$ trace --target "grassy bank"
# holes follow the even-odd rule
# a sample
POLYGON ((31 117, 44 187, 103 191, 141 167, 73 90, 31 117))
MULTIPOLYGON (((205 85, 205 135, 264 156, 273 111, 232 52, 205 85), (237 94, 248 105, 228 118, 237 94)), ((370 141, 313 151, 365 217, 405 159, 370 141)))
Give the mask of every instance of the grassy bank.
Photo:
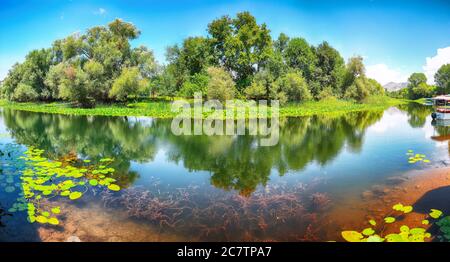
MULTIPOLYGON (((171 111, 171 101, 150 101, 126 104, 98 105, 94 108, 81 108, 71 107, 70 104, 62 103, 19 103, 0 100, 0 107, 26 111, 70 115, 91 115, 114 116, 146 116, 160 118, 170 118, 175 117, 177 113, 171 111)), ((333 99, 329 99, 320 101, 310 101, 302 103, 289 104, 285 105, 280 108, 280 116, 308 116, 320 114, 341 114, 351 112, 374 110, 382 110, 392 106, 406 103, 409 101, 391 98, 382 96, 384 97, 373 97, 369 98, 363 103, 333 99)), ((205 112, 204 117, 208 115, 205 112)), ((246 117, 250 117, 247 113, 246 117)))

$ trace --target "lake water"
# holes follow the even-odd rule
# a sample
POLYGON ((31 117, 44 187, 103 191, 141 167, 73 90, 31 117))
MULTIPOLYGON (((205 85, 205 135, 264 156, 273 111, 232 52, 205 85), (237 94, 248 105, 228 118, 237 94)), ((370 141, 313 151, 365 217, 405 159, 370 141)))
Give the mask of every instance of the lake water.
MULTIPOLYGON (((281 119, 280 140, 276 146, 260 147, 256 136, 176 136, 171 133, 169 120, 138 117, 94 117, 57 115, 0 109, 0 146, 1 154, 0 193, 0 241, 62 241, 66 240, 97 241, 175 241, 180 240, 203 241, 317 241, 338 240, 342 225, 333 219, 336 209, 350 199, 364 201, 364 192, 398 177, 408 171, 443 166, 449 162, 448 143, 435 138, 447 134, 446 127, 433 127, 430 117, 431 108, 412 104, 379 111, 350 113, 342 116, 319 116, 281 119), (56 188, 50 193, 36 194, 28 200, 23 197, 27 163, 23 158, 25 150, 39 149, 48 162, 57 162, 91 170, 89 165, 102 165, 104 158, 111 158, 107 165, 113 172, 106 173, 106 177, 112 177, 121 190, 108 190, 105 186, 88 184, 87 177, 77 177, 76 181, 86 181, 78 185, 84 195, 74 201, 60 195, 56 188), (57 214, 44 214, 47 218, 58 217, 59 225, 29 223, 27 201, 32 201, 36 208, 36 216, 48 207, 59 207, 57 214), (408 149, 425 156, 430 162, 408 163, 408 149)), ((66 178, 56 176, 45 183, 59 183, 66 178)))

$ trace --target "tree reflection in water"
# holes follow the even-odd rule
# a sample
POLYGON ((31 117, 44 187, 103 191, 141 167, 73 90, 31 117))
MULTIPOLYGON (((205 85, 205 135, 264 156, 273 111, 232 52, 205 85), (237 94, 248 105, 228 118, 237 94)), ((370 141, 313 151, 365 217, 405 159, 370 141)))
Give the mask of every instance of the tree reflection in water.
POLYGON ((131 162, 152 162, 157 152, 163 147, 167 150, 168 160, 183 164, 186 169, 193 171, 207 171, 211 173, 211 185, 227 190, 237 190, 242 196, 249 196, 260 185, 266 185, 272 170, 283 176, 286 172, 302 170, 309 163, 315 162, 323 166, 333 160, 346 145, 351 151, 360 151, 366 128, 382 117, 383 111, 356 112, 340 116, 318 116, 298 118, 283 118, 280 122, 280 140, 277 145, 270 147, 258 146, 259 137, 252 136, 176 136, 171 133, 169 119, 148 119, 129 117, 99 117, 71 116, 35 113, 5 109, 2 116, 11 135, 18 143, 42 149, 53 159, 72 153, 95 160, 104 157, 114 157, 116 172, 132 183, 139 174, 129 171, 131 162))

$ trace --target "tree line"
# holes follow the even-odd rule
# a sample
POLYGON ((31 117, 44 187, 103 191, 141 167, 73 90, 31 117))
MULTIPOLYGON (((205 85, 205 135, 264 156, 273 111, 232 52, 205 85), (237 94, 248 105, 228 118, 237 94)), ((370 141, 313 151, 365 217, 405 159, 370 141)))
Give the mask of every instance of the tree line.
POLYGON ((214 20, 207 25, 207 35, 203 37, 188 37, 181 43, 167 48, 166 57, 167 63, 163 65, 157 63, 151 50, 144 46, 132 48, 130 42, 139 37, 140 31, 133 24, 117 19, 105 26, 97 26, 54 42, 50 48, 31 51, 26 57, 25 61, 14 65, 2 83, 0 91, 3 98, 14 101, 68 101, 76 105, 85 107, 94 106, 98 103, 127 101, 134 98, 163 96, 174 97, 192 97, 195 92, 202 92, 207 98, 223 100, 235 98, 262 99, 279 99, 281 103, 294 102, 332 97, 361 101, 371 94, 384 94, 384 89, 379 83, 366 77, 362 56, 353 56, 346 62, 335 48, 325 41, 314 47, 301 37, 290 37, 282 33, 273 40, 265 23, 258 24, 254 16, 247 12, 241 12, 234 17, 224 16, 214 20))
POLYGON ((443 64, 434 75, 435 85, 427 85, 427 76, 423 73, 412 73, 408 79, 408 83, 407 88, 401 89, 390 93, 391 96, 398 98, 417 99, 424 98, 428 98, 432 97, 436 95, 445 95, 450 94, 450 64, 443 64))

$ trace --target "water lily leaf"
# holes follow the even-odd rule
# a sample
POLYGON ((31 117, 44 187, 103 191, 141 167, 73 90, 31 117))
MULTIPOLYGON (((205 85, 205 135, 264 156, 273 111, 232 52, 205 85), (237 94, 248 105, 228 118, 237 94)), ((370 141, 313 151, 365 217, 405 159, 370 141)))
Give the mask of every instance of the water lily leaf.
POLYGON ((69 198, 69 199, 74 200, 75 200, 81 197, 82 195, 82 193, 77 191, 70 193, 69 198))
POLYGON ((390 234, 386 236, 385 237, 387 241, 388 242, 404 242, 404 241, 401 235, 397 234, 390 234))
POLYGON ((63 191, 59 194, 62 196, 69 196, 70 195, 70 191, 68 190, 64 190, 66 191, 63 191))
POLYGON ((119 191, 120 190, 120 186, 119 186, 115 184, 110 184, 109 186, 108 184, 108 189, 114 191, 119 191))
POLYGON ((48 219, 44 216, 37 216, 36 219, 37 222, 43 224, 47 223, 48 219))
POLYGON ((371 228, 367 228, 363 230, 362 233, 363 235, 370 236, 374 234, 376 232, 371 228))
POLYGON ((427 231, 423 228, 413 228, 408 232, 413 235, 419 234, 423 234, 421 235, 425 234, 425 231, 427 231))
POLYGON ((431 212, 429 214, 432 218, 436 219, 440 217, 441 215, 442 217, 442 211, 435 209, 431 209, 431 212))
POLYGON ((340 233, 344 239, 349 242, 361 242, 362 238, 363 240, 363 235, 360 233, 356 231, 344 231, 340 233))
POLYGON ((60 207, 55 207, 51 209, 52 213, 57 214, 58 214, 62 211, 60 211, 60 207))
POLYGON ((51 218, 49 218, 47 222, 52 225, 57 225, 59 224, 59 220, 57 218, 53 217, 51 218))
POLYGON ((41 216, 48 217, 50 216, 50 213, 46 211, 45 211, 41 213, 43 215, 41 216))
POLYGON ((403 225, 400 227, 400 231, 402 232, 406 232, 407 234, 410 230, 408 226, 407 225, 403 225))
POLYGON ((402 210, 405 214, 412 212, 413 208, 412 206, 404 206, 402 210))
POLYGON ((392 210, 401 211, 403 209, 403 205, 401 203, 397 203, 399 204, 395 204, 392 208, 394 209, 392 210))
POLYGON ((98 184, 98 180, 94 179, 90 179, 92 180, 89 180, 89 184, 93 186, 97 186, 98 184))
POLYGON ((427 219, 423 220, 422 221, 423 226, 424 225, 428 225, 429 224, 429 220, 425 220, 427 219))
POLYGON ((373 226, 377 226, 375 225, 377 224, 375 220, 371 219, 370 221, 369 219, 369 224, 373 226))
POLYGON ((367 238, 367 242, 382 242, 385 240, 378 235, 372 235, 367 238))
POLYGON ((385 223, 392 223, 396 221, 397 220, 393 217, 387 217, 385 218, 384 219, 385 223))

